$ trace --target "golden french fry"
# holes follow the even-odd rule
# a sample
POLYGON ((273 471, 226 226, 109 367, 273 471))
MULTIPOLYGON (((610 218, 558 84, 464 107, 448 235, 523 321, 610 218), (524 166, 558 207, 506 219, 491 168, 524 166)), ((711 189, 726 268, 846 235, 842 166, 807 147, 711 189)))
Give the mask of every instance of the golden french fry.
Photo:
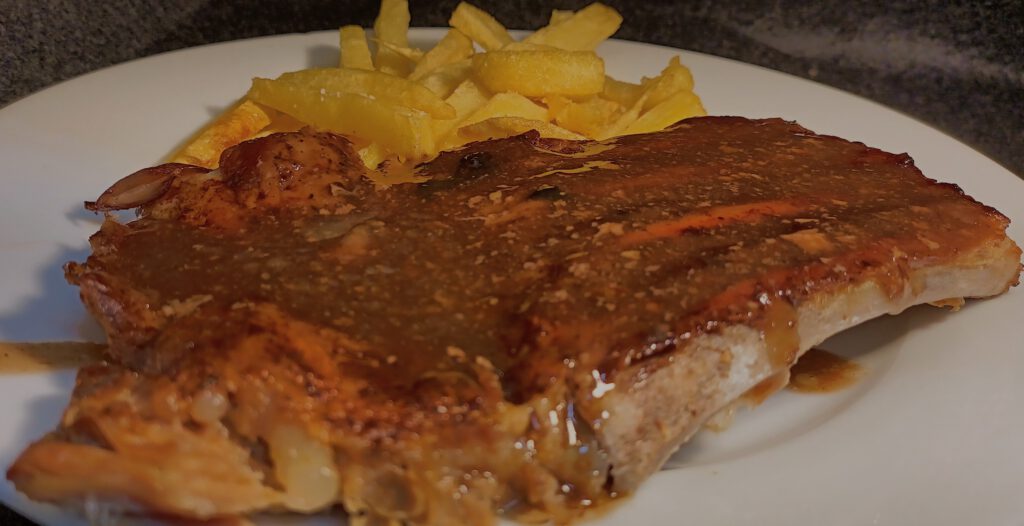
POLYGON ((636 84, 615 79, 606 75, 604 85, 601 97, 617 103, 624 108, 628 108, 632 106, 644 91, 643 86, 636 84))
POLYGON ((381 0, 380 10, 374 24, 374 30, 375 38, 384 45, 378 45, 376 57, 376 65, 380 71, 404 77, 412 70, 412 63, 393 48, 408 48, 408 31, 410 18, 407 0, 381 0))
POLYGON ((644 78, 641 84, 644 90, 648 95, 644 110, 647 111, 660 104, 681 91, 692 91, 694 84, 692 75, 688 68, 681 64, 679 56, 674 56, 670 61, 668 65, 657 78, 644 78))
POLYGON ((487 50, 496 50, 513 41, 511 36, 503 25, 502 25, 489 14, 466 2, 460 2, 449 19, 449 25, 457 29, 487 50))
POLYGON ((521 134, 531 130, 537 130, 541 137, 576 140, 585 140, 585 137, 550 123, 540 120, 529 119, 518 117, 494 117, 461 127, 457 132, 461 137, 469 141, 477 141, 509 137, 521 134))
POLYGON ((340 67, 355 69, 374 70, 373 64, 364 29, 362 27, 354 25, 347 25, 340 28, 339 32, 340 48, 341 53, 340 60, 340 67))
POLYGON ((387 157, 388 153, 380 143, 376 142, 372 142, 367 145, 357 150, 357 152, 363 162, 368 168, 373 169, 377 168, 387 157))
MULTIPOLYGON (((516 93, 498 93, 491 97, 480 107, 474 111, 458 125, 466 126, 496 117, 519 117, 534 120, 544 121, 547 117, 547 110, 543 107, 516 93)), ((444 150, 469 142, 457 133, 450 133, 438 143, 444 150)))
POLYGON ((620 135, 623 131, 637 120, 646 101, 646 94, 643 94, 630 108, 622 113, 611 123, 594 137, 600 140, 620 135))
POLYGON ((576 96, 590 95, 602 92, 604 81, 604 63, 595 53, 588 51, 538 50, 510 51, 498 50, 473 56, 473 69, 475 77, 488 89, 494 92, 513 92, 532 97, 541 97, 553 94, 576 96))
POLYGON ((574 15, 574 12, 570 10, 565 10, 553 9, 549 21, 549 26, 558 24, 570 18, 574 15))
POLYGON ((471 79, 465 79, 445 101, 455 109, 456 115, 454 119, 435 119, 432 124, 434 136, 439 144, 444 142, 453 129, 464 121, 467 117, 481 108, 488 102, 488 97, 478 85, 471 79))
POLYGON ((538 30, 525 38, 523 42, 547 45, 568 50, 592 50, 618 30, 622 21, 621 15, 613 9, 600 3, 595 2, 557 23, 553 22, 547 26, 538 30))
POLYGON ((287 114, 269 107, 265 106, 261 108, 269 115, 270 122, 256 134, 253 138, 264 137, 275 133, 288 132, 293 132, 303 128, 306 124, 287 114))
POLYGON ((471 60, 467 58, 461 61, 436 68, 418 81, 422 85, 440 97, 448 97, 456 88, 460 84, 468 78, 472 70, 471 60))
POLYGON ((382 101, 423 111, 437 118, 452 118, 455 114, 454 110, 432 91, 415 82, 381 72, 339 68, 312 68, 283 74, 278 79, 279 81, 305 85, 330 92, 354 93, 371 96, 382 101))
POLYGON ((378 46, 382 46, 387 48, 395 53, 404 60, 412 67, 424 56, 424 52, 421 50, 416 48, 400 46, 376 39, 374 39, 378 46))
POLYGON ((255 103, 249 100, 243 100, 220 115, 191 139, 186 145, 170 156, 170 161, 212 168, 218 167, 221 153, 226 149, 256 136, 259 131, 270 123, 270 118, 267 113, 255 103))
POLYGON ((696 116, 707 115, 699 98, 691 91, 679 91, 643 114, 623 130, 621 134, 626 135, 659 131, 683 119, 696 116))
POLYGON ((321 128, 379 143, 382 147, 408 159, 422 159, 435 152, 430 116, 426 112, 385 102, 363 94, 327 91, 317 87, 287 81, 262 79, 256 78, 247 96, 255 101, 291 115, 299 120, 321 128))
POLYGON ((419 80, 439 67, 462 61, 473 55, 474 51, 472 41, 457 29, 450 29, 440 41, 421 58, 409 76, 409 80, 419 80))
POLYGON ((564 97, 554 96, 545 99, 550 113, 555 123, 564 128, 589 137, 593 137, 599 134, 613 122, 623 112, 622 108, 618 103, 595 96, 589 97, 579 101, 574 101, 564 97))

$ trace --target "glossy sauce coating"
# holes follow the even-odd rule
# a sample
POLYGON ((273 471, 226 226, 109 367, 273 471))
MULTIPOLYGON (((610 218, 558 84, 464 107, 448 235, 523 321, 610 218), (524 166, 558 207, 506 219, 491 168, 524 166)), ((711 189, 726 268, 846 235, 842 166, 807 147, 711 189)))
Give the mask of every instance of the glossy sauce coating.
POLYGON ((929 182, 915 172, 908 159, 839 140, 802 133, 798 127, 777 121, 700 130, 701 123, 684 124, 667 133, 622 138, 609 147, 591 148, 519 138, 445 154, 419 171, 432 181, 370 194, 347 215, 255 215, 241 231, 194 228, 180 223, 141 219, 118 244, 118 257, 103 264, 164 304, 204 300, 227 307, 240 302, 271 302, 302 320, 337 329, 365 346, 367 359, 381 363, 379 382, 403 387, 448 363, 452 351, 485 358, 501 372, 508 397, 521 401, 565 377, 570 362, 611 377, 621 367, 665 351, 718 323, 754 319, 770 301, 794 302, 815 289, 849 281, 879 260, 935 258, 978 241, 955 226, 973 223, 977 206, 950 187, 929 182))
MULTIPOLYGON (((143 217, 125 225, 109 219, 92 241, 94 253, 85 264, 69 264, 68 275, 107 330, 117 367, 85 371, 75 403, 104 410, 130 391, 142 400, 131 407, 145 417, 206 428, 210 420, 195 421, 194 400, 220 396, 232 401, 220 419, 243 444, 273 442, 274 430, 294 422, 345 457, 337 469, 402 470, 402 482, 385 485, 444 491, 455 503, 470 493, 509 516, 544 509, 550 518, 609 498, 609 467, 596 431, 611 414, 601 403, 607 394, 641 380, 670 359, 684 359, 689 340, 736 323, 755 327, 767 344, 772 368, 792 366, 798 348, 795 308, 810 294, 835 291, 870 278, 894 296, 903 292, 911 266, 936 262, 1002 235, 1007 219, 947 186, 924 178, 907 157, 812 133, 785 121, 703 118, 683 122, 662 133, 624 137, 602 143, 539 140, 534 134, 471 145, 418 167, 423 182, 375 190, 347 142, 334 136, 304 132, 251 141, 225 153, 219 173, 194 173, 169 180, 143 209, 143 217), (441 482, 417 481, 422 471, 441 482)), ((271 470, 257 447, 252 463, 271 470)), ((427 498, 401 498, 411 509, 427 498)))

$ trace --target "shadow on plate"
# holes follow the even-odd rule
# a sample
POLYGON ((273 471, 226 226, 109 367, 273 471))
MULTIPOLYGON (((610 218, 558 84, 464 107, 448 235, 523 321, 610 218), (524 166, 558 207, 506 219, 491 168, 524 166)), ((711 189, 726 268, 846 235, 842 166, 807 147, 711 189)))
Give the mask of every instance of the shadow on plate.
POLYGON ((73 339, 102 342, 106 338, 98 326, 87 314, 80 301, 77 289, 66 282, 63 269, 64 264, 69 261, 83 261, 91 251, 85 246, 78 247, 62 246, 54 256, 36 268, 31 279, 36 283, 36 293, 0 316, 0 339, 11 341, 49 341, 73 339))
POLYGON ((321 45, 311 46, 307 51, 307 67, 313 68, 326 67, 338 67, 340 56, 340 52, 337 46, 321 45))

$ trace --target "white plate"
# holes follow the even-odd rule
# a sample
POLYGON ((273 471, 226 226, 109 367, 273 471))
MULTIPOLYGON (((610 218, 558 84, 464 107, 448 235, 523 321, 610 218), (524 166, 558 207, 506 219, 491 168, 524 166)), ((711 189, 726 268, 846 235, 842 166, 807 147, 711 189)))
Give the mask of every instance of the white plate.
MULTIPOLYGON (((1019 524, 1024 522, 1024 355, 1020 325, 1024 318, 1024 291, 1018 289, 997 299, 972 303, 955 315, 927 307, 872 322, 834 338, 825 347, 859 358, 870 372, 856 387, 831 395, 780 394, 756 411, 740 416, 731 430, 720 434, 704 433, 630 499, 597 518, 596 524, 721 524, 796 525, 1019 524)), ((60 266, 69 259, 82 259, 98 220, 81 211, 82 200, 93 198, 117 178, 152 163, 247 89, 250 78, 336 62, 336 33, 326 32, 232 42, 155 56, 106 69, 55 86, 0 110, 0 182, 4 186, 0 223, 0 340, 54 340, 103 338, 78 301, 76 290, 64 283, 60 266)), ((959 184, 971 195, 1012 217, 1011 237, 1024 241, 1024 182, 975 151, 918 122, 869 101, 806 80, 725 59, 644 44, 612 41, 601 47, 610 75, 631 80, 658 72, 672 55, 682 53, 710 113, 793 119, 818 132, 833 134, 896 152, 909 152, 929 177, 959 184)), ((72 373, 0 377, 0 467, 7 467, 22 448, 56 424, 72 383, 72 373)), ((0 485, 0 500, 44 524, 71 520, 53 508, 26 502, 6 481, 0 485)), ((412 30, 413 43, 426 44, 442 35, 438 30, 412 30)))

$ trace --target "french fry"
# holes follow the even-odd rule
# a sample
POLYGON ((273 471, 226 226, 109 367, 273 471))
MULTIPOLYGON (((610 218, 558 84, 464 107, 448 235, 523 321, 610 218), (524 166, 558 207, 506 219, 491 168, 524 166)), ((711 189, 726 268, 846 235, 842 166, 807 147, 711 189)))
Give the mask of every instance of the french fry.
POLYGON ((201 166, 212 169, 218 166, 221 153, 227 148, 254 137, 259 131, 270 123, 270 117, 260 106, 249 100, 242 100, 241 102, 228 109, 192 138, 189 142, 170 157, 170 161, 201 166))
POLYGON ((585 140, 585 137, 550 123, 540 120, 529 119, 520 117, 494 117, 461 127, 457 132, 461 137, 469 141, 477 141, 509 137, 521 134, 531 130, 537 130, 541 137, 575 140, 585 140))
POLYGON ((433 92, 417 83, 398 77, 379 72, 353 69, 333 68, 313 68, 282 74, 278 79, 279 81, 305 85, 330 92, 368 94, 382 101, 423 111, 436 118, 452 118, 455 114, 454 110, 433 92))
POLYGON ((548 106, 551 118, 561 127, 584 136, 593 137, 598 134, 610 124, 623 112, 622 108, 618 103, 595 96, 589 97, 577 102, 560 96, 555 96, 544 99, 548 106))
POLYGON ((472 41, 457 29, 450 29, 440 41, 422 57, 408 77, 411 80, 418 80, 440 67, 461 61, 470 57, 474 52, 472 41))
POLYGON ((646 94, 644 94, 628 109, 622 113, 611 123, 594 137, 601 140, 619 135, 637 120, 646 101, 646 94))
POLYGON ((707 115, 698 97, 691 91, 679 91, 641 115, 640 117, 626 127, 621 134, 626 135, 651 132, 661 130, 685 118, 707 115))
POLYGON ((354 69, 373 70, 375 69, 373 64, 364 29, 362 27, 353 25, 347 25, 340 28, 339 32, 340 48, 341 53, 340 58, 340 67, 354 69))
POLYGON ((409 48, 407 36, 410 18, 407 0, 381 0, 380 10, 374 24, 374 31, 375 37, 382 45, 378 45, 376 57, 376 64, 379 70, 383 72, 404 77, 411 71, 412 65, 409 60, 397 52, 394 48, 409 48))
POLYGON ((625 108, 631 107, 644 91, 644 89, 641 85, 618 80, 606 75, 604 85, 601 97, 615 102, 625 108))
POLYGON ((595 53, 588 51, 537 50, 512 51, 499 50, 473 56, 473 73, 485 87, 493 92, 513 92, 532 97, 540 97, 553 94, 576 96, 590 95, 602 92, 604 81, 604 63, 595 53))
POLYGON ((622 17, 617 11, 596 1, 558 23, 554 22, 526 37, 523 42, 547 45, 568 50, 593 50, 602 42, 615 33, 621 25, 622 17))
POLYGON ((681 91, 692 91, 694 84, 692 75, 688 68, 682 65, 679 56, 674 56, 658 77, 643 79, 641 84, 644 90, 648 95, 644 110, 647 111, 660 104, 681 91))
POLYGON ((565 10, 553 9, 549 21, 549 26, 558 24, 572 17, 574 12, 570 10, 565 10))
MULTIPOLYGON (((495 117, 519 117, 534 120, 544 121, 547 117, 547 110, 543 107, 516 93, 498 93, 493 96, 480 107, 474 111, 459 124, 460 127, 477 123, 495 117)), ((449 149, 464 144, 469 141, 456 133, 450 133, 439 143, 442 149, 449 149)))
POLYGON ((488 101, 488 97, 478 85, 471 79, 465 79, 445 101, 455 109, 456 115, 454 119, 435 119, 432 124, 434 135, 439 144, 443 144, 451 132, 469 116, 485 105, 488 101))
POLYGON ((357 150, 357 152, 365 166, 371 169, 375 169, 387 158, 388 153, 379 142, 373 142, 357 150))
POLYGON ((496 50, 513 41, 511 36, 503 25, 502 25, 489 14, 466 2, 460 2, 449 19, 449 25, 457 29, 487 50, 496 50))
POLYGON ((467 58, 461 61, 436 68, 418 81, 422 85, 440 97, 447 97, 463 82, 469 77, 472 67, 471 60, 467 58))
POLYGON ((322 92, 320 88, 292 82, 256 78, 247 96, 255 101, 286 113, 306 123, 335 132, 362 138, 379 144, 384 148, 408 159, 422 159, 436 152, 431 127, 431 118, 427 113, 414 109, 387 103, 362 94, 338 92, 322 92))

